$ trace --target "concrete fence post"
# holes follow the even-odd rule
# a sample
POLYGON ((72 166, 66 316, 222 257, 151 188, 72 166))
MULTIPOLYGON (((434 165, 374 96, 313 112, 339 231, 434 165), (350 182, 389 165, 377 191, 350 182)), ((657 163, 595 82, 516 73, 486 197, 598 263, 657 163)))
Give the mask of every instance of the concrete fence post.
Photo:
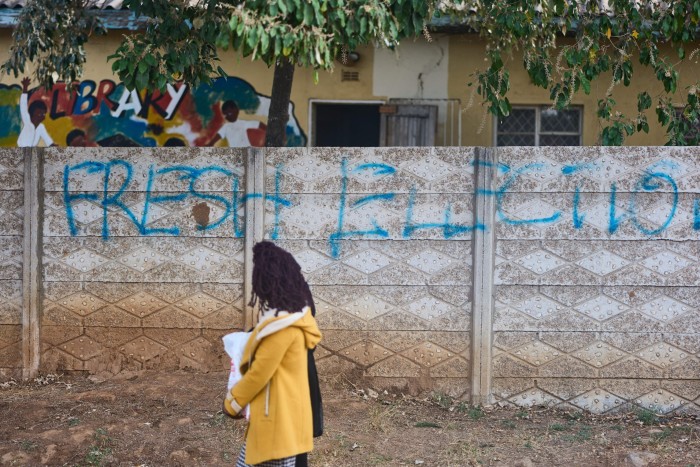
POLYGON ((252 253, 252 246, 264 239, 265 190, 265 148, 249 148, 246 155, 245 174, 246 178, 245 189, 245 257, 244 268, 245 272, 244 283, 245 315, 244 325, 247 330, 255 324, 254 310, 249 305, 252 295, 252 272, 253 268, 252 253))
POLYGON ((476 405, 491 404, 492 328, 492 320, 494 305, 495 230, 495 211, 496 151, 489 148, 476 148, 475 166, 475 180, 474 225, 483 225, 483 229, 478 228, 474 230, 473 245, 473 282, 471 358, 471 379, 472 383, 471 402, 476 405))
POLYGON ((23 243, 23 285, 22 333, 23 379, 34 378, 38 373, 40 362, 40 326, 42 302, 41 297, 42 266, 41 261, 43 220, 43 166, 44 150, 39 148, 23 148, 24 168, 24 220, 23 243))

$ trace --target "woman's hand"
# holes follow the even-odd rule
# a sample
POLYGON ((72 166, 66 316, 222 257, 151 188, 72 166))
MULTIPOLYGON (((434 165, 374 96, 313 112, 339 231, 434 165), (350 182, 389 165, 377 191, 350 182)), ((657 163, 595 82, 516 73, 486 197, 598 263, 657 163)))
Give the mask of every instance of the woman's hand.
POLYGON ((244 418, 242 410, 236 412, 235 406, 237 405, 230 394, 223 400, 223 412, 227 415, 235 419, 244 418))

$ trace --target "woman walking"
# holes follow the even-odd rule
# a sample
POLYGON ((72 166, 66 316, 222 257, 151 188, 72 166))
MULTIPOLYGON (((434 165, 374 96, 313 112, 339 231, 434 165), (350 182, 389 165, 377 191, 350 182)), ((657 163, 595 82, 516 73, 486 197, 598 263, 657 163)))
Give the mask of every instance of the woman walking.
POLYGON ((310 452, 313 447, 313 422, 308 367, 308 351, 314 348, 322 338, 310 308, 308 287, 298 264, 290 253, 265 240, 253 247, 253 296, 250 305, 260 307, 260 318, 245 347, 241 367, 242 379, 231 389, 224 402, 225 411, 230 415, 236 416, 246 404, 250 406, 250 420, 237 466, 295 467, 297 455, 310 452))

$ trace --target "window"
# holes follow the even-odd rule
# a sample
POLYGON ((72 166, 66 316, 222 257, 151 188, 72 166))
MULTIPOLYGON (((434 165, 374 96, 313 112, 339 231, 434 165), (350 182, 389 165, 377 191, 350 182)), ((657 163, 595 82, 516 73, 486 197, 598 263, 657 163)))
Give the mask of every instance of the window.
POLYGON ((581 127, 582 113, 581 108, 572 108, 565 110, 558 110, 543 106, 541 107, 514 107, 509 116, 497 121, 496 126, 496 146, 581 146, 581 127))

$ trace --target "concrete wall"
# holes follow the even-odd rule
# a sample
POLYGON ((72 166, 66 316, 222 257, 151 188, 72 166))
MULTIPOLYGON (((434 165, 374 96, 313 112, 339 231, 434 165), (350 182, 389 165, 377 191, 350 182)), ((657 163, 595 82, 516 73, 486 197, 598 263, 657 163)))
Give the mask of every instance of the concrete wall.
POLYGON ((23 251, 24 229, 23 219, 24 191, 24 154, 19 150, 1 150, 0 155, 0 209, 3 221, 0 225, 0 253, 2 260, 0 271, 0 377, 17 373, 23 368, 22 331, 24 294, 23 293, 23 251))
POLYGON ((243 326, 243 240, 235 228, 229 200, 240 195, 239 190, 244 189, 244 152, 214 150, 174 151, 83 150, 79 151, 47 151, 44 168, 43 296, 41 368, 46 371, 77 370, 118 372, 125 369, 160 368, 190 368, 207 370, 225 367, 220 338, 226 332, 243 326), (211 226, 224 215, 228 220, 215 229, 201 230, 198 225, 211 226), (106 197, 115 201, 104 209, 102 201, 106 197), (109 171, 108 188, 104 183, 109 171))
POLYGON ((546 403, 604 412, 632 404, 669 411, 679 408, 697 411, 700 393, 700 306, 700 254, 698 238, 700 223, 697 149, 661 148, 530 150, 520 148, 499 152, 498 162, 514 169, 499 171, 498 186, 508 185, 501 199, 496 237, 493 392, 497 399, 524 405, 546 403))
MULTIPOLYGON (((324 337, 316 356, 322 373, 416 392, 435 390, 481 403, 498 401, 518 405, 547 404, 603 412, 640 405, 663 411, 697 411, 700 400, 700 316, 698 295, 700 210, 697 148, 585 148, 525 149, 435 148, 248 150, 36 150, 23 154, 7 153, 14 171, 24 160, 45 179, 28 178, 43 189, 31 209, 43 223, 42 236, 27 228, 30 218, 25 210, 25 258, 41 257, 28 266, 21 258, 22 229, 8 234, 17 239, 16 249, 6 248, 3 262, 24 265, 25 277, 42 277, 40 289, 23 288, 41 299, 36 307, 25 307, 26 321, 41 323, 41 337, 25 331, 25 349, 40 348, 36 355, 19 352, 21 277, 7 278, 10 292, 2 294, 3 320, 0 360, 6 373, 32 364, 45 371, 69 370, 108 371, 147 368, 190 368, 207 371, 226 368, 220 336, 255 322, 246 305, 250 292, 250 246, 262 238, 272 239, 292 252, 299 261, 313 290, 324 337)), ((21 226, 21 184, 20 203, 12 211, 21 226)))
POLYGON ((473 149, 388 149, 348 150, 318 149, 304 151, 270 150, 266 155, 266 193, 272 193, 290 203, 289 207, 267 202, 266 219, 274 220, 265 233, 266 238, 276 238, 298 258, 306 274, 319 309, 318 320, 324 332, 323 344, 317 355, 320 371, 370 377, 380 386, 409 387, 413 390, 440 389, 460 397, 469 391, 469 352, 471 312, 471 228, 445 238, 443 226, 446 211, 451 210, 451 223, 472 226, 473 149))

